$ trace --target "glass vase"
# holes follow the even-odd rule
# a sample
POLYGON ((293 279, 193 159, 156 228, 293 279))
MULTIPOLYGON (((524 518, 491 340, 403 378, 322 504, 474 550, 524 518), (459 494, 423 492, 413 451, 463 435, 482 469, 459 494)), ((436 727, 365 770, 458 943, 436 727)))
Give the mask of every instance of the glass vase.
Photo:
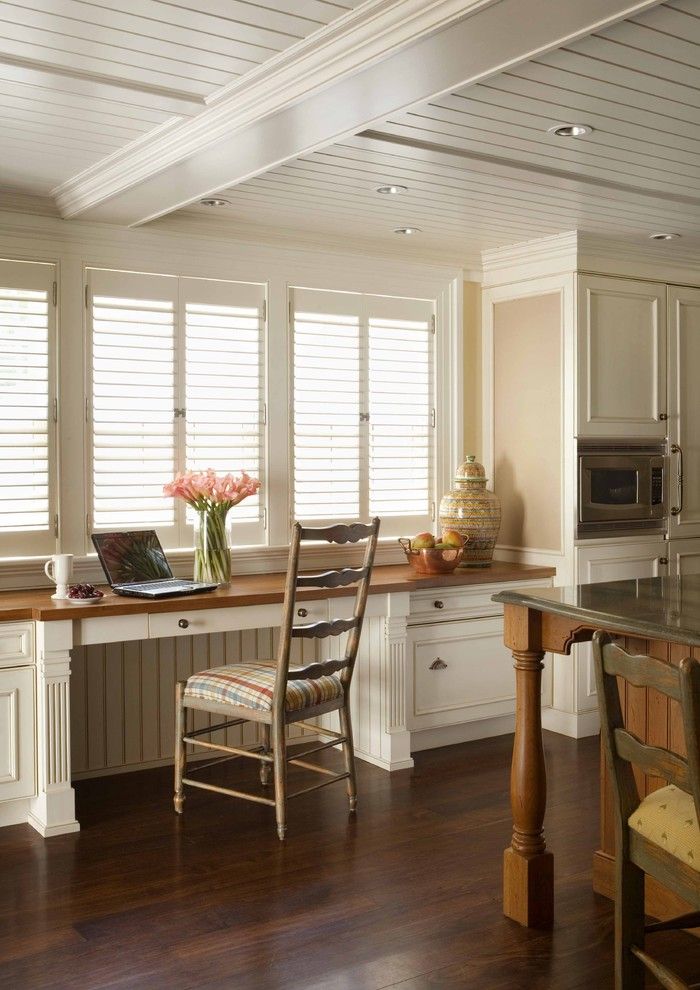
POLYGON ((214 583, 225 586, 231 583, 231 555, 229 525, 227 521, 228 509, 214 508, 196 513, 195 530, 195 547, 194 580, 209 583, 214 583))

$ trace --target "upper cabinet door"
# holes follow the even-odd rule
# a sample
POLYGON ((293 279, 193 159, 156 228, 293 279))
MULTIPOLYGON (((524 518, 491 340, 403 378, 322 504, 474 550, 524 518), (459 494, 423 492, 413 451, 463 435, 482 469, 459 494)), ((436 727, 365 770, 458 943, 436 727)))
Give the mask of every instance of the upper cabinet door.
POLYGON ((578 284, 578 437, 664 438, 666 434, 666 289, 664 284, 598 276, 580 276, 578 284))
POLYGON ((670 518, 669 535, 671 539, 700 537, 700 390, 698 386, 698 371, 700 367, 700 289, 668 286, 669 365, 669 439, 671 443, 669 490, 670 518))

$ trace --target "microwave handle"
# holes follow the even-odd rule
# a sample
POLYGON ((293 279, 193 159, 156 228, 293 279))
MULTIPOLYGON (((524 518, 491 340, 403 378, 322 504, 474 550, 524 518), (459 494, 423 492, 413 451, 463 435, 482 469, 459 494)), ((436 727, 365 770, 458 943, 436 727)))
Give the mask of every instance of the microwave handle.
POLYGON ((670 511, 672 515, 677 516, 682 512, 683 506, 683 454, 681 446, 675 443, 670 446, 671 453, 678 455, 677 478, 677 490, 678 504, 672 507, 670 511))

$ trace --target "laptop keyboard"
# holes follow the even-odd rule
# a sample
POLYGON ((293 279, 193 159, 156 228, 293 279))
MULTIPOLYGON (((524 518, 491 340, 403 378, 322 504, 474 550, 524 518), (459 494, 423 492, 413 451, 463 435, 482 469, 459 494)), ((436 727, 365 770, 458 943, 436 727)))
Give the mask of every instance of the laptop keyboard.
POLYGON ((140 590, 142 589, 150 591, 172 590, 179 587, 188 588, 192 586, 192 582, 176 579, 168 579, 161 581, 154 581, 129 583, 128 587, 135 590, 140 590))

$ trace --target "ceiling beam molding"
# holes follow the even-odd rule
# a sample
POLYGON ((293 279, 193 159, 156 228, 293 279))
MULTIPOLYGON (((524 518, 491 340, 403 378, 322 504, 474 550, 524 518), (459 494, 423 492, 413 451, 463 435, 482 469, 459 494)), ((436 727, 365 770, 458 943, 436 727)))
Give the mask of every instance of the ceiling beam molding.
POLYGON ((0 52, 1 75, 3 79, 43 88, 49 87, 82 95, 135 105, 183 116, 190 116, 205 108, 205 100, 193 93, 137 82, 126 78, 100 73, 88 72, 34 59, 27 59, 0 52))
POLYGON ((659 4, 660 0, 559 0, 555 5, 546 0, 378 0, 366 3, 216 94, 209 106, 194 118, 165 128, 151 141, 143 139, 78 175, 54 191, 61 214, 130 225, 144 223, 386 120, 395 113, 444 93, 468 86, 659 4))

